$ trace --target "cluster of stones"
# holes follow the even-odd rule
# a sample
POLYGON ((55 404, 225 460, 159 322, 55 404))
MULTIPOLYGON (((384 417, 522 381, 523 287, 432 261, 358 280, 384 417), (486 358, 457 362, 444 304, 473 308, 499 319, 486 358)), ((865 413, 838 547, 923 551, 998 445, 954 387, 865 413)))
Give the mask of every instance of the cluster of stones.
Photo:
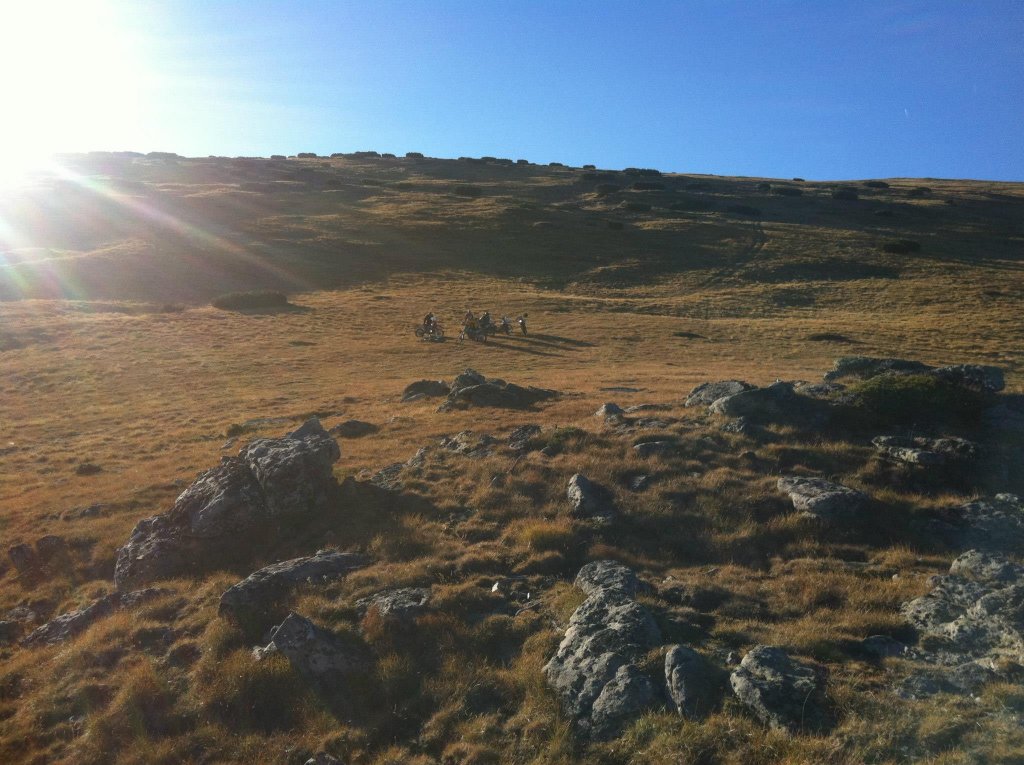
MULTIPOLYGON (((572 616, 559 647, 543 669, 549 686, 557 693, 578 737, 599 742, 617 736, 645 711, 667 707, 690 719, 699 719, 717 708, 725 691, 727 673, 687 645, 664 646, 664 675, 654 679, 640 668, 649 652, 661 646, 661 633, 650 611, 634 598, 642 586, 632 569, 608 560, 589 563, 580 570, 575 583, 588 597, 572 616)), ((755 646, 728 679, 735 697, 768 726, 791 731, 820 728, 825 719, 823 674, 815 667, 793 660, 779 647, 755 646)))
POLYGON ((559 396, 557 391, 529 386, 525 387, 496 378, 488 378, 472 369, 467 369, 454 378, 451 384, 441 380, 422 380, 409 384, 403 392, 402 402, 411 402, 433 397, 446 398, 438 410, 443 412, 475 406, 514 409, 527 409, 544 400, 559 396))

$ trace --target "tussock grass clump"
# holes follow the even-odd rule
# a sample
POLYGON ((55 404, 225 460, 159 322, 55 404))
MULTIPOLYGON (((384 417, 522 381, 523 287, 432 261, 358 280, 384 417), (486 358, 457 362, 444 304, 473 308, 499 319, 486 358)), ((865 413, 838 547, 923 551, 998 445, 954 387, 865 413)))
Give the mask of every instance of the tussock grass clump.
POLYGON ((238 311, 245 310, 283 308, 289 305, 287 294, 282 292, 267 290, 252 291, 228 293, 215 298, 210 302, 214 307, 224 310, 234 310, 238 311))
POLYGON ((928 375, 881 375, 853 384, 849 390, 857 410, 871 420, 883 423, 896 423, 905 425, 948 422, 978 423, 985 400, 982 395, 928 375))

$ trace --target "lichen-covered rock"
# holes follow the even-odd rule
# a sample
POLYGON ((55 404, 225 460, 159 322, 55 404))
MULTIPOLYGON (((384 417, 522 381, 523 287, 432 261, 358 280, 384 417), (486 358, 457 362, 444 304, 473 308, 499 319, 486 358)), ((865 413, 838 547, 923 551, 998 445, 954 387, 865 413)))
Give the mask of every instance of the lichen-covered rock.
POLYGON ((824 374, 824 381, 829 382, 847 377, 866 379, 887 373, 906 374, 923 374, 931 371, 933 367, 918 361, 893 358, 884 358, 857 356, 839 358, 834 362, 833 369, 824 374))
POLYGON ((994 366, 962 364, 941 367, 933 370, 930 374, 940 379, 962 388, 988 394, 995 393, 1003 390, 1005 386, 1003 370, 994 366))
POLYGON ((629 598, 635 597, 640 589, 640 582, 633 570, 626 566, 614 560, 602 560, 591 562, 583 566, 578 573, 574 585, 588 595, 592 595, 602 591, 607 592, 629 598))
POLYGON ((430 588, 409 587, 381 591, 368 597, 358 600, 356 604, 364 613, 374 611, 378 618, 386 622, 404 626, 411 624, 416 617, 426 612, 431 595, 430 588))
MULTIPOLYGON (((636 666, 648 651, 660 642, 660 632, 650 612, 623 592, 629 589, 628 585, 621 587, 615 583, 627 578, 619 570, 602 586, 603 577, 595 567, 582 580, 595 586, 588 598, 573 614, 557 652, 543 668, 548 683, 559 696, 577 734, 584 738, 603 740, 617 735, 627 723, 646 709, 659 703, 653 684, 636 666)), ((611 572, 613 563, 605 568, 611 572)))
POLYGON ((518 427, 509 433, 507 440, 508 446, 515 451, 524 451, 528 449, 533 441, 542 431, 541 426, 534 424, 527 424, 518 427))
POLYGON ((658 440, 642 442, 634 445, 633 450, 638 457, 645 458, 653 456, 665 456, 673 454, 677 451, 677 446, 675 442, 666 440, 658 440))
POLYGON ((727 381, 707 382, 699 385, 692 389, 685 401, 685 407, 702 406, 709 406, 719 399, 734 395, 756 387, 740 380, 725 380, 727 381))
POLYGON ((533 387, 524 387, 498 379, 489 379, 474 370, 468 369, 454 379, 446 401, 438 411, 446 411, 473 406, 518 409, 526 409, 543 400, 553 398, 559 395, 557 391, 533 387))
POLYGON ((945 542, 958 549, 975 549, 993 552, 1016 552, 1024 549, 1024 499, 1014 494, 998 494, 993 497, 987 497, 966 503, 954 509, 951 514, 952 526, 944 530, 945 542))
POLYGON ((779 491, 788 494, 795 509, 817 519, 829 521, 855 513, 865 505, 868 499, 862 492, 822 479, 789 476, 780 478, 777 483, 779 491))
POLYGON ((606 402, 595 412, 595 416, 603 418, 615 417, 619 417, 624 414, 624 410, 619 405, 612 402, 606 402))
POLYGON ((686 646, 674 645, 669 647, 665 657, 665 682, 668 695, 679 714, 691 719, 701 719, 717 706, 721 698, 726 674, 696 651, 686 646))
POLYGON ((920 465, 941 465, 951 460, 966 460, 976 458, 979 452, 978 445, 968 440, 956 437, 937 438, 884 436, 879 436, 871 440, 873 445, 886 459, 920 465))
POLYGON ((489 455, 496 444, 501 442, 490 434, 477 434, 470 430, 464 430, 452 436, 445 436, 440 439, 440 445, 447 450, 466 456, 479 458, 489 455))
POLYGON ((138 522, 127 543, 118 550, 114 580, 119 590, 131 589, 151 581, 196 573, 215 561, 241 556, 251 548, 253 536, 290 517, 311 514, 326 508, 337 487, 332 466, 341 454, 337 444, 314 418, 292 433, 280 439, 258 439, 243 449, 238 457, 223 459, 220 465, 203 473, 179 496, 169 511, 138 522))
POLYGON ((757 645, 748 652, 730 678, 730 684, 737 698, 765 724, 772 728, 794 732, 803 730, 814 731, 823 727, 827 719, 824 696, 824 683, 820 673, 813 666, 793 660, 780 647, 757 645))
POLYGON ((604 486, 590 480, 584 475, 577 473, 570 478, 567 490, 567 496, 571 506, 573 515, 580 518, 594 518, 608 520, 612 518, 617 514, 617 510, 612 493, 604 486))
POLYGON ((349 573, 368 564, 369 560, 360 554, 329 551, 320 551, 314 555, 275 563, 260 569, 225 591, 220 600, 219 611, 220 615, 244 622, 254 620, 270 613, 282 598, 299 586, 308 583, 325 582, 343 578, 349 573))
POLYGON ((148 588, 126 593, 116 592, 105 596, 80 609, 66 613, 37 628, 22 640, 22 644, 27 646, 40 645, 53 645, 63 642, 80 633, 99 620, 119 610, 133 608, 168 593, 166 589, 148 588))
POLYGON ((332 436, 340 438, 360 438, 377 432, 381 429, 377 425, 356 419, 349 419, 332 427, 328 432, 332 436))
POLYGON ((753 388, 717 399, 709 406, 709 411, 732 418, 743 418, 756 423, 779 423, 806 426, 819 426, 825 423, 830 415, 831 405, 827 402, 797 393, 792 383, 780 381, 762 388, 753 388))
POLYGON ((272 630, 269 645, 254 649, 253 655, 258 660, 276 651, 287 658, 293 668, 315 688, 322 693, 336 697, 346 689, 348 679, 352 674, 366 669, 369 663, 368 654, 364 648, 341 638, 335 634, 314 624, 306 618, 293 612, 279 625, 272 630))

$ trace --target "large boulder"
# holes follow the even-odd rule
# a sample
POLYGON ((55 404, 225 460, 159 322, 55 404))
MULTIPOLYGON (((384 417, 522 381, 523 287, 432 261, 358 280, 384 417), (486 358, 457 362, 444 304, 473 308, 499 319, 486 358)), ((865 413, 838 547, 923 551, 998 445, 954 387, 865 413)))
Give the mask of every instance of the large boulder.
POLYGON ((692 719, 701 719, 717 706, 721 698, 725 678, 725 674, 695 650, 684 645, 673 645, 668 648, 665 658, 665 681, 667 693, 679 715, 692 719))
POLYGON ((369 656, 365 648, 316 625, 306 618, 293 612, 279 625, 272 630, 269 643, 265 646, 256 648, 252 654, 258 661, 270 654, 279 653, 285 657, 296 671, 319 692, 332 697, 343 696, 351 676, 366 669, 369 664, 369 656))
POLYGON ((543 669, 548 683, 559 696, 577 734, 585 739, 604 740, 615 736, 644 710, 661 704, 653 683, 638 667, 646 653, 660 642, 660 632, 650 612, 626 594, 630 588, 621 584, 627 578, 620 571, 603 583, 603 577, 594 571, 582 578, 590 588, 588 598, 573 614, 557 651, 543 669))
POLYGON ((936 367, 912 360, 855 356, 837 359, 834 363, 833 369, 825 374, 824 380, 831 381, 848 377, 868 379, 885 374, 908 375, 928 375, 964 389, 986 394, 995 393, 1004 389, 1005 384, 1003 370, 995 366, 963 364, 936 367))
POLYGON ((1006 493, 971 501, 948 511, 944 521, 933 524, 933 528, 947 545, 955 549, 976 549, 991 552, 1013 553, 1024 549, 1024 498, 1006 493))
POLYGON ((827 421, 831 408, 828 402, 797 393, 792 383, 780 381, 762 388, 752 388, 717 399, 710 406, 708 411, 734 418, 743 418, 756 423, 777 423, 810 426, 819 426, 827 421))
POLYGON ((771 728, 793 732, 805 730, 814 731, 823 728, 827 719, 824 695, 824 683, 822 675, 815 667, 792 659, 779 647, 759 645, 751 649, 744 657, 740 665, 731 675, 730 684, 737 698, 760 720, 771 728))
POLYGON ((592 595, 602 591, 628 598, 633 598, 638 592, 641 586, 640 581, 632 569, 614 560, 601 560, 588 563, 581 568, 577 575, 574 584, 587 595, 592 595))
POLYGON ((719 399, 737 394, 756 387, 745 382, 737 380, 727 380, 715 382, 707 382, 699 385, 691 390, 685 402, 685 406, 689 407, 698 406, 709 406, 719 399))
POLYGON ((332 427, 328 432, 331 435, 339 438, 360 438, 377 432, 381 429, 377 425, 356 419, 349 419, 338 424, 332 427))
POLYGON ((956 559, 951 566, 949 575, 932 577, 930 592, 903 604, 901 611, 909 623, 944 653, 957 659, 944 659, 945 664, 982 660, 992 667, 1004 659, 1019 664, 1024 663, 1024 568, 1003 556, 971 550, 956 559))
POLYGON ((609 520, 617 514, 617 510, 612 493, 604 486, 590 480, 584 475, 577 473, 571 477, 568 484, 567 495, 574 516, 582 518, 592 518, 609 520))
POLYGON ((472 369, 467 369, 455 378, 445 403, 441 406, 440 411, 446 411, 473 406, 516 409, 526 409, 543 400, 558 396, 557 391, 532 387, 524 387, 498 379, 489 379, 472 369))
POLYGON ((795 509, 800 511, 805 515, 820 520, 829 521, 854 514, 867 503, 868 497, 861 492, 824 479, 789 476, 778 479, 777 486, 779 490, 789 496, 795 509))
POLYGON ((415 618, 426 612, 431 595, 431 588, 411 587, 385 590, 361 599, 356 602, 357 607, 366 614, 372 612, 385 623, 406 627, 412 624, 415 618))
POLYGON ((168 590, 156 588, 145 589, 126 593, 115 592, 100 598, 80 609, 66 613, 37 628, 22 640, 22 644, 27 646, 40 645, 54 645, 65 641, 79 634, 101 619, 120 610, 133 608, 168 593, 168 590))
POLYGON ((271 613, 284 597, 301 585, 312 582, 326 582, 343 578, 349 573, 368 564, 369 560, 360 554, 329 551, 320 551, 314 555, 275 563, 258 570, 225 591, 220 600, 219 614, 243 622, 249 622, 271 613))
POLYGON ((882 457, 893 461, 925 466, 932 465, 941 465, 949 461, 972 459, 978 456, 979 450, 978 445, 968 440, 956 437, 937 438, 884 436, 878 436, 871 441, 882 457))
POLYGON ((337 488, 332 466, 341 454, 337 444, 314 418, 292 433, 277 439, 258 439, 241 450, 238 457, 223 459, 220 465, 203 473, 179 496, 169 511, 138 522, 127 543, 118 550, 114 580, 119 590, 131 589, 154 580, 194 574, 214 563, 247 555, 255 536, 291 519, 324 510, 337 488))

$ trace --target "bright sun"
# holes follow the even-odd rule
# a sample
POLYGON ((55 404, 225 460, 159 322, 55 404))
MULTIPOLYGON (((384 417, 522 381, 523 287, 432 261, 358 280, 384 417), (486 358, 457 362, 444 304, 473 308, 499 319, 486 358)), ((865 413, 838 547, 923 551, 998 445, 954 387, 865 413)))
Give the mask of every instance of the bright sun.
POLYGON ((27 172, 42 165, 52 153, 110 147, 132 134, 137 120, 143 74, 137 45, 119 19, 119 8, 113 0, 0 0, 0 186, 12 184, 27 172))

